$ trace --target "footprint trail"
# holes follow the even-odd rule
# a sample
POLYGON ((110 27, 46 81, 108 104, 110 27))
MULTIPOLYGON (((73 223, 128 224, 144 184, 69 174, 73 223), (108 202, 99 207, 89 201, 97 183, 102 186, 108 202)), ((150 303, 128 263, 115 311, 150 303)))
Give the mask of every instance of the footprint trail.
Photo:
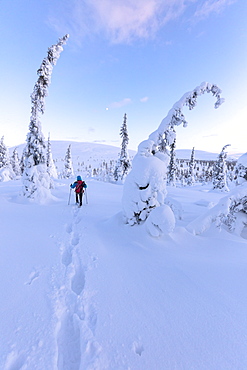
POLYGON ((85 251, 83 248, 83 233, 82 220, 86 215, 80 216, 80 209, 74 209, 72 215, 72 221, 64 226, 63 240, 60 244, 61 255, 60 276, 59 280, 56 284, 54 296, 54 309, 56 324, 56 331, 55 329, 57 347, 56 360, 58 370, 103 369, 107 362, 101 358, 102 349, 94 335, 97 322, 97 313, 92 302, 92 293, 87 290, 87 283, 86 274, 88 267, 86 262, 81 259, 91 260, 85 256, 85 251))

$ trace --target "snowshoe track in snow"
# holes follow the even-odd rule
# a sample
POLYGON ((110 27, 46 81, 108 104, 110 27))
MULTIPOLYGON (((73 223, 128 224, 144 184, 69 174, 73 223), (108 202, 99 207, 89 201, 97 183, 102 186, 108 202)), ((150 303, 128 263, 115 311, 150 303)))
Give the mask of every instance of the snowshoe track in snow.
POLYGON ((81 237, 82 226, 81 222, 80 209, 73 210, 72 222, 65 225, 65 233, 61 246, 61 280, 58 284, 56 291, 55 315, 57 323, 56 328, 57 356, 57 369, 59 370, 100 369, 100 359, 101 347, 97 342, 94 336, 97 320, 97 314, 91 302, 92 294, 85 288, 86 284, 86 276, 87 266, 83 263, 82 258, 83 241, 81 237))

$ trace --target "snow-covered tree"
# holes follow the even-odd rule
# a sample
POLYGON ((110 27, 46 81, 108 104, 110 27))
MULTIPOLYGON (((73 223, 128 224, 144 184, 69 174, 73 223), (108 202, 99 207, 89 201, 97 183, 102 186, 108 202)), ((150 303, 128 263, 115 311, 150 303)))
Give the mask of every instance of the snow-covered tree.
POLYGON ((11 157, 11 162, 12 168, 16 176, 21 176, 21 171, 20 162, 17 150, 17 149, 16 147, 13 151, 13 153, 11 157))
POLYGON ((71 150, 71 146, 70 144, 66 152, 65 158, 64 162, 65 161, 64 178, 70 178, 74 176, 73 166, 72 159, 71 150))
POLYGON ((24 184, 23 194, 28 198, 35 199, 42 201, 41 197, 49 197, 50 193, 49 190, 51 186, 51 180, 46 168, 45 149, 46 148, 45 141, 41 128, 40 115, 45 113, 45 99, 48 94, 48 88, 50 84, 53 67, 56 63, 63 49, 62 47, 66 42, 68 38, 66 34, 63 38, 59 39, 58 43, 51 46, 48 50, 47 57, 43 59, 40 67, 37 72, 38 76, 38 79, 34 87, 33 93, 31 95, 31 117, 29 127, 29 132, 27 135, 27 143, 23 153, 23 162, 24 166, 23 177, 23 186, 24 184))
POLYGON ((7 146, 4 143, 4 137, 2 137, 0 143, 0 181, 7 181, 11 180, 15 178, 15 174, 14 173, 10 162, 9 153, 7 146))
POLYGON ((46 157, 47 171, 50 177, 56 179, 58 178, 57 172, 53 159, 52 155, 51 146, 50 135, 48 136, 47 147, 47 155, 46 157))
POLYGON ((176 156, 175 150, 176 146, 176 138, 173 143, 170 146, 170 160, 168 168, 167 181, 168 184, 172 186, 176 186, 176 173, 177 171, 176 156))
POLYGON ((246 182, 247 180, 247 153, 244 154, 238 158, 235 168, 236 180, 236 185, 241 185, 241 184, 246 182))
POLYGON ((115 181, 118 181, 119 179, 123 180, 125 178, 129 171, 131 166, 127 149, 127 147, 129 140, 127 128, 127 116, 125 112, 124 119, 124 120, 120 130, 120 136, 122 139, 121 149, 120 156, 115 169, 114 173, 114 177, 115 181))
POLYGON ((226 148, 231 145, 229 144, 228 144, 223 147, 221 152, 218 157, 213 167, 213 189, 217 189, 221 191, 229 191, 229 189, 227 183, 227 168, 226 161, 227 155, 226 148))
POLYGON ((195 162, 195 151, 194 146, 191 153, 191 158, 190 158, 188 174, 187 181, 187 185, 192 186, 195 182, 194 172, 195 162))
POLYGON ((10 163, 8 149, 4 142, 4 136, 3 136, 0 141, 0 168, 7 167, 8 167, 10 163))
POLYGON ((167 193, 166 186, 166 179, 167 167, 169 163, 169 155, 165 152, 163 153, 159 151, 159 146, 163 138, 166 147, 170 146, 174 141, 176 137, 175 126, 182 124, 185 128, 187 125, 183 111, 183 106, 188 106, 190 110, 196 106, 198 96, 207 92, 216 97, 215 109, 219 107, 224 100, 220 97, 221 91, 216 85, 205 82, 191 91, 183 95, 181 99, 175 104, 162 121, 157 130, 152 133, 148 139, 139 144, 137 153, 132 164, 132 169, 126 178, 123 190, 123 213, 125 221, 130 225, 139 224, 147 218, 154 208, 164 205, 165 198, 167 193))

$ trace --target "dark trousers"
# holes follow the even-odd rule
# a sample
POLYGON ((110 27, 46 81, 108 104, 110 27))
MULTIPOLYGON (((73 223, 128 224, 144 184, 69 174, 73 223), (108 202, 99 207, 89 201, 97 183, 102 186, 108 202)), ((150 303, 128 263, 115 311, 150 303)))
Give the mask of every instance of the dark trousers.
POLYGON ((80 193, 76 193, 76 203, 80 203, 80 206, 82 206, 82 199, 83 193, 82 192, 80 193))

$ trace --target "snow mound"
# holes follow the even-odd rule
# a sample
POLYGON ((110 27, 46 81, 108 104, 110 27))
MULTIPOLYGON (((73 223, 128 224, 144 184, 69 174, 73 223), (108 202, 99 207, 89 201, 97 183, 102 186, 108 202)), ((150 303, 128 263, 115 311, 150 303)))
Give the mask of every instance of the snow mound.
POLYGON ((7 167, 5 167, 0 169, 0 182, 5 182, 11 180, 13 180, 15 177, 15 175, 11 169, 7 167))
POLYGON ((51 193, 51 180, 46 170, 46 166, 39 164, 39 165, 28 168, 25 169, 25 173, 23 177, 23 188, 24 186, 23 195, 26 197, 32 202, 39 204, 46 204, 53 200, 57 200, 51 193))
POLYGON ((154 237, 158 237, 162 235, 163 234, 168 234, 172 232, 174 230, 175 226, 175 217, 173 212, 170 207, 166 205, 162 205, 162 206, 156 208, 152 210, 145 224, 146 228, 150 235, 154 237))

